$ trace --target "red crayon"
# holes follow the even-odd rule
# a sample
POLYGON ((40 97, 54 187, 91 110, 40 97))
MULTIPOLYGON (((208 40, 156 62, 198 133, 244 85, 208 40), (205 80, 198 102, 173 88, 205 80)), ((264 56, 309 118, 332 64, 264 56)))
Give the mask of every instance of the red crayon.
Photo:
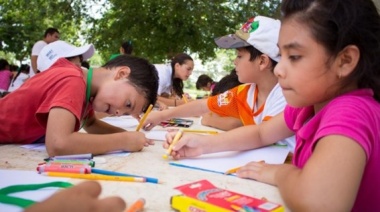
POLYGON ((41 165, 37 167, 37 171, 40 173, 45 172, 56 172, 75 173, 86 174, 91 173, 91 167, 87 165, 69 164, 65 164, 55 165, 47 164, 45 165, 41 165))

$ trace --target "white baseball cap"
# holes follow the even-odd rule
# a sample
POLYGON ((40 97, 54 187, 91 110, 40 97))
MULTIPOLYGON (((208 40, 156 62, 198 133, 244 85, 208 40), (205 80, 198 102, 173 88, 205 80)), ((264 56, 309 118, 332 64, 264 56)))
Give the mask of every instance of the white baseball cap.
POLYGON ((281 23, 281 21, 270 18, 262 16, 257 16, 251 18, 237 31, 233 34, 228 35, 216 38, 215 42, 219 47, 228 49, 244 47, 248 46, 252 46, 261 52, 267 55, 274 60, 278 62, 280 58, 279 53, 279 49, 277 45, 281 23))
POLYGON ((93 56, 95 49, 93 45, 92 44, 88 44, 80 47, 77 47, 68 43, 64 41, 59 40, 54 42, 50 43, 44 47, 43 48, 39 54, 37 60, 37 69, 41 71, 45 71, 46 70, 60 58, 65 58, 77 56, 82 55, 84 61, 85 60, 86 60, 93 56))

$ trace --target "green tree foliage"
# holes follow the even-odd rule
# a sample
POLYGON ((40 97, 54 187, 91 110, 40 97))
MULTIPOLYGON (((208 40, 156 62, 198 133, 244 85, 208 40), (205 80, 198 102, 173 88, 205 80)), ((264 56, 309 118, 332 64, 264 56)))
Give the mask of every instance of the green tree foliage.
POLYGON ((42 39, 43 33, 47 27, 57 27, 61 33, 61 39, 78 45, 84 43, 93 43, 104 60, 108 59, 111 54, 117 52, 121 43, 127 40, 132 40, 134 47, 134 55, 145 57, 156 63, 163 62, 179 52, 197 53, 202 60, 214 58, 216 48, 213 39, 219 36, 234 32, 248 17, 256 15, 276 16, 278 12, 278 7, 280 0, 107 0, 57 0, 53 1, 39 0, 0 0, 0 51, 7 53, 14 53, 16 59, 21 61, 29 58, 32 46, 38 40, 42 39))
POLYGON ((85 18, 82 11, 86 5, 80 0, 65 1, 65 0, 48 1, 44 0, 0 0, 0 51, 7 53, 13 53, 18 61, 22 61, 30 57, 31 49, 35 42, 42 39, 45 30, 49 27, 57 27, 61 33, 61 38, 72 42, 77 41, 82 19, 85 18))
POLYGON ((95 18, 88 21, 88 38, 106 58, 113 53, 117 52, 121 43, 127 40, 132 40, 134 47, 134 54, 140 56, 148 58, 153 62, 158 63, 169 59, 176 54, 182 52, 198 53, 200 59, 207 59, 215 57, 215 45, 213 39, 219 36, 234 32, 241 24, 251 16, 257 15, 276 16, 279 3, 279 0, 257 0, 253 1, 245 0, 210 0, 204 1, 192 0, 110 0, 103 5, 106 10, 100 19, 95 18))

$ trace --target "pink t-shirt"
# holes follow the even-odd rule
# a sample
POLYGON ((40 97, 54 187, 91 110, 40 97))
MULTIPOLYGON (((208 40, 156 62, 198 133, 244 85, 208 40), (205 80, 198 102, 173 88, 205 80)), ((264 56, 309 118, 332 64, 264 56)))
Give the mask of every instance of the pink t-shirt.
MULTIPOLYGON (((54 63, 51 68, 26 81, 20 88, 0 99, 0 144, 5 143, 10 143, 27 144, 32 143, 46 134, 47 121, 49 112, 53 107, 59 107, 64 108, 74 114, 77 120, 75 130, 79 130, 80 122, 85 105, 86 89, 86 84, 83 78, 83 74, 81 69, 62 57, 54 63)), ((91 105, 89 114, 94 115, 91 105)))
POLYGON ((7 91, 9 87, 11 81, 11 77, 13 76, 12 72, 8 70, 0 70, 0 90, 2 90, 7 91))
POLYGON ((354 206, 351 211, 380 211, 380 129, 380 103, 373 98, 373 91, 369 89, 359 89, 336 98, 329 103, 319 112, 314 116, 314 112, 312 107, 298 108, 293 108, 287 105, 284 111, 285 120, 289 128, 296 133, 296 147, 293 159, 293 164, 301 169, 305 165, 313 152, 313 148, 321 137, 332 135, 342 135, 350 138, 354 140, 362 147, 366 154, 367 161, 361 183, 354 206))

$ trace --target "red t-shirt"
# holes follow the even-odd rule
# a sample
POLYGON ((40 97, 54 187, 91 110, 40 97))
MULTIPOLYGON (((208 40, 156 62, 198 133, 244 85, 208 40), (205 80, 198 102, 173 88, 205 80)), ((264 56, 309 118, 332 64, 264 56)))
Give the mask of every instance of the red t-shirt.
MULTIPOLYGON (((74 114, 77 120, 75 131, 79 130, 82 113, 85 106, 86 90, 86 84, 83 78, 83 74, 81 69, 62 57, 56 62, 46 71, 40 73, 28 80, 18 89, 0 100, 0 143, 10 143, 27 144, 32 143, 46 134, 47 120, 50 109, 57 107, 64 108, 74 114)), ((89 113, 93 113, 92 108, 89 113)))

